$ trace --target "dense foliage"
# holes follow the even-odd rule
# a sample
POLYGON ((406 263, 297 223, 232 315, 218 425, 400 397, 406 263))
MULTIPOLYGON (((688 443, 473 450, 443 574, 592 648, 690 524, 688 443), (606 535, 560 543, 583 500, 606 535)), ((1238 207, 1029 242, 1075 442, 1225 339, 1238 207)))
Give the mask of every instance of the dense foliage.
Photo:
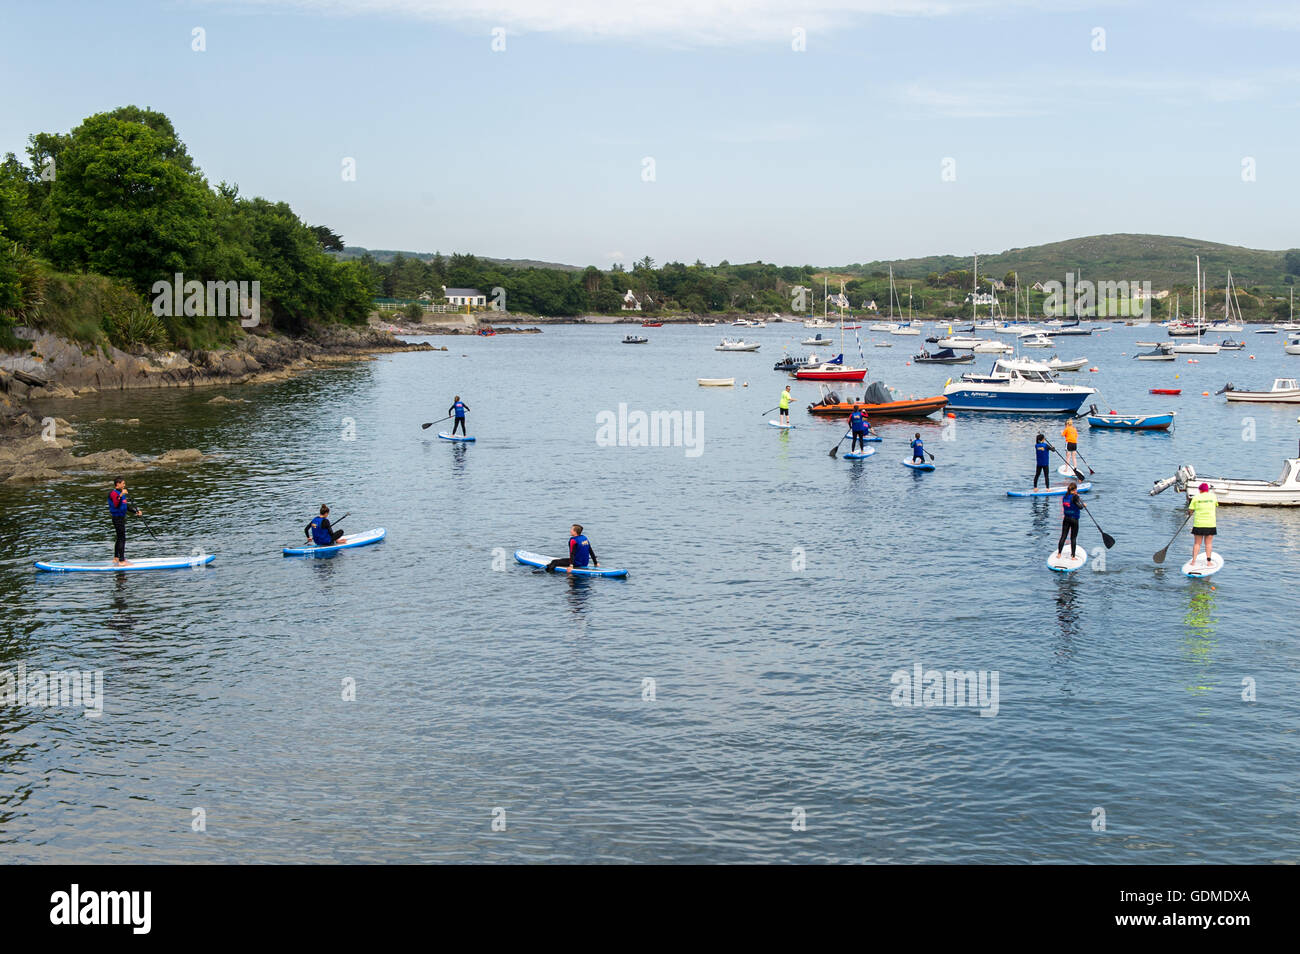
POLYGON ((213 332, 200 333, 200 325, 222 323, 218 337, 238 334, 239 316, 169 314, 151 322, 152 285, 181 273, 186 281, 260 283, 260 327, 296 333, 314 321, 363 323, 371 305, 370 277, 361 264, 337 260, 329 251, 342 250, 342 238, 326 227, 305 225, 286 204, 239 196, 236 185, 209 186, 164 114, 129 106, 90 116, 68 134, 39 133, 30 137, 26 163, 9 153, 0 164, 0 318, 8 324, 58 324, 65 316, 51 314, 44 289, 57 276, 98 275, 111 280, 132 296, 133 306, 100 316, 98 329, 111 341, 144 346, 212 341, 213 332))

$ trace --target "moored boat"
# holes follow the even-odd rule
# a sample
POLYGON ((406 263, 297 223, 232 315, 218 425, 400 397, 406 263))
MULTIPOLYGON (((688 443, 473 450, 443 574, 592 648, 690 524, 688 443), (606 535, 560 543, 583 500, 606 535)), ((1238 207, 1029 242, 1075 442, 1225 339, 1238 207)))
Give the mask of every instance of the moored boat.
POLYGON ((841 363, 827 362, 810 367, 800 368, 793 372, 794 377, 799 380, 824 381, 863 381, 867 372, 868 368, 855 368, 846 366, 841 363))
POLYGON ((818 333, 814 337, 803 339, 800 343, 805 346, 828 346, 833 343, 830 339, 818 333))
POLYGON ((1083 401, 1096 390, 1088 386, 1063 384, 1055 380, 1048 364, 1025 359, 998 359, 991 374, 965 376, 961 382, 951 383, 943 391, 951 410, 1044 414, 1076 414, 1083 401))
POLYGON ((1281 378, 1275 379, 1269 391, 1252 391, 1237 389, 1229 382, 1219 393, 1224 394, 1226 400, 1230 402, 1265 403, 1300 403, 1300 387, 1295 379, 1281 378))
POLYGON ((625 344, 647 344, 649 339, 643 336, 628 334, 621 342, 625 344))
POLYGON ((1191 465, 1180 466, 1174 477, 1156 481, 1149 495, 1153 496, 1174 485, 1190 499, 1199 492, 1200 484, 1207 483, 1221 505, 1284 506, 1300 506, 1300 457, 1284 459, 1281 476, 1273 481, 1254 479, 1220 478, 1199 476, 1191 465))
POLYGON ((1168 430, 1174 421, 1175 411, 1161 414, 1137 415, 1123 415, 1113 411, 1106 415, 1094 414, 1086 417, 1090 428, 1141 431, 1161 431, 1168 430))
POLYGON ((697 378, 697 385, 705 387, 729 387, 734 386, 735 378, 697 378))
POLYGON ((933 354, 923 351, 913 356, 913 362, 919 364, 959 364, 970 363, 974 361, 974 354, 958 355, 949 347, 933 354))
POLYGON ((843 400, 836 391, 823 388, 823 397, 818 403, 807 405, 807 410, 814 415, 848 415, 856 409, 878 417, 918 418, 928 416, 941 409, 948 403, 945 397, 939 396, 895 400, 889 389, 881 382, 873 382, 865 390, 860 401, 850 396, 843 400))
POLYGON ((715 351, 730 352, 754 352, 758 351, 760 347, 759 343, 747 343, 743 339, 733 340, 729 338, 724 338, 717 347, 715 345, 715 351))
POLYGON ((1065 360, 1053 355, 1048 362, 1049 367, 1055 371, 1077 371, 1084 367, 1088 361, 1087 357, 1065 360))

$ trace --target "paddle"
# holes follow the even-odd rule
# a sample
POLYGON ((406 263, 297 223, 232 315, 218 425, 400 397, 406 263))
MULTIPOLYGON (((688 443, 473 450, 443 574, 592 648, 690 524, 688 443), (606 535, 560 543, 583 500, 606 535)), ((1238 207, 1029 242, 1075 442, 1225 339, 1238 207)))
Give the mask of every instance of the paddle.
POLYGON ((1176 540, 1178 536, 1191 518, 1193 514, 1189 513, 1167 545, 1153 555, 1153 561, 1158 564, 1163 563, 1169 548, 1176 540))
POLYGON ((838 452, 844 440, 852 436, 852 432, 850 431, 843 436, 837 444, 833 447, 829 453, 829 456, 833 459, 837 457, 838 452))
POLYGON ((141 509, 137 506, 136 511, 136 516, 140 517, 146 529, 155 540, 159 539, 153 531, 148 522, 144 520, 143 513, 141 509))
MULTIPOLYGON (((1077 469, 1077 467, 1072 467, 1067 459, 1062 455, 1060 451, 1056 449, 1054 445, 1049 445, 1053 452, 1057 453, 1057 454, 1063 461, 1067 467, 1071 467, 1076 478, 1082 480, 1083 476, 1082 472, 1077 469)), ((1090 474, 1095 472, 1093 472, 1090 467, 1089 470, 1090 474)))
POLYGON ((1092 514, 1090 509, 1084 504, 1082 508, 1088 515, 1101 534, 1106 549, 1112 548, 1116 542, 1114 538, 1105 532, 1100 526, 1092 514))
POLYGON ((767 410, 763 412, 761 412, 761 416, 765 416, 767 414, 779 409, 779 406, 767 410))
MULTIPOLYGON (((346 513, 336 521, 331 521, 330 526, 332 531, 337 529, 339 524, 345 519, 350 516, 350 512, 346 513)), ((310 540, 310 530, 305 528, 304 533, 310 540)))
POLYGON ((422 429, 427 429, 437 423, 450 419, 452 415, 447 416, 434 422, 423 423, 421 426, 422 429))

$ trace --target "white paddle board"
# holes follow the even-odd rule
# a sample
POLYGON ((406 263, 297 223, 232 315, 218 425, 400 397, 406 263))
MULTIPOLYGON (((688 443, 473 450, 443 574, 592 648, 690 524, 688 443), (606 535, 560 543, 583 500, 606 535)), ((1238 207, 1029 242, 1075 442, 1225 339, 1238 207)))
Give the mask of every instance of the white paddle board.
MULTIPOLYGON (((1062 496, 1068 492, 1068 485, 1060 485, 1050 489, 1043 488, 1009 491, 1005 493, 1010 497, 1037 497, 1062 496)), ((1076 489, 1077 493, 1087 493, 1092 489, 1090 482, 1079 482, 1076 489)))
POLYGON ((1207 565, 1204 552, 1200 552, 1195 562, 1189 561, 1183 565, 1182 572, 1190 578, 1208 577, 1219 571, 1224 566, 1224 560, 1219 552, 1214 553, 1211 562, 1207 565))
POLYGON ((1051 569, 1058 572, 1071 572, 1080 568, 1086 563, 1088 555, 1086 549, 1081 546, 1077 548, 1075 558, 1071 558, 1068 545, 1059 556, 1053 551, 1047 558, 1047 566, 1051 569))
POLYGON ((1081 475, 1083 471, 1082 466, 1078 468, 1070 468, 1067 464, 1063 464, 1057 469, 1057 473, 1063 476, 1074 477, 1076 473, 1076 469, 1081 475))
POLYGON ((793 429, 797 425, 789 424, 783 424, 773 420, 769 420, 768 424, 773 427, 781 429, 793 429))

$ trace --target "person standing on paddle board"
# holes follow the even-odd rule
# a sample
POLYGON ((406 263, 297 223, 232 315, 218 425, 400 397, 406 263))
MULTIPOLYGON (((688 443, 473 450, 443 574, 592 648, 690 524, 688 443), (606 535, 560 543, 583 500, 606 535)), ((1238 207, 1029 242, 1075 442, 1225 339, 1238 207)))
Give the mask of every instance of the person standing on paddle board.
POLYGON ((1079 527, 1079 519, 1081 511, 1085 506, 1077 492, 1077 482, 1071 481, 1068 486, 1067 492, 1062 498, 1063 518, 1061 535, 1058 541, 1056 557, 1059 561, 1068 535, 1070 543, 1070 558, 1072 562, 1076 557, 1076 544, 1079 527))
POLYGON ((1036 437, 1035 449, 1036 453, 1036 469, 1033 484, 1034 489, 1037 489, 1040 474, 1045 478, 1046 488, 1050 490, 1050 459, 1049 455, 1052 448, 1050 444, 1046 442, 1044 434, 1040 433, 1036 437))
POLYGON ((912 463, 925 463, 925 452, 921 434, 917 432, 914 439, 911 443, 912 455, 912 463))
POLYGON ((791 386, 786 384, 784 391, 781 393, 779 402, 780 418, 780 423, 784 425, 789 425, 789 410, 792 399, 791 386))
POLYGON ((1193 514, 1193 532, 1194 548, 1191 560, 1194 564, 1203 544, 1207 566, 1212 562, 1213 539, 1217 532, 1217 521, 1216 514, 1218 503, 1217 498, 1207 483, 1201 483, 1197 494, 1189 500, 1188 511, 1193 514))
POLYGON ((330 546, 336 543, 342 536, 344 532, 334 530, 328 518, 330 511, 327 505, 321 504, 319 515, 312 519, 305 527, 305 534, 318 546, 330 546))
POLYGON ((128 513, 138 516, 142 516, 142 510, 134 507, 130 504, 128 492, 124 479, 116 477, 113 488, 108 495, 108 505, 115 532, 115 540, 113 566, 130 565, 125 556, 126 530, 125 524, 128 513))
POLYGON ((860 407, 855 407, 848 419, 848 425, 853 436, 850 453, 860 450, 865 453, 865 442, 870 430, 870 425, 865 413, 860 407))
POLYGON ((449 417, 454 414, 454 421, 451 433, 454 437, 458 428, 463 436, 467 436, 466 425, 466 413, 469 409, 467 405, 461 401, 460 396, 456 395, 448 413, 449 417))
POLYGON ((588 539, 583 533, 583 526, 574 523, 571 528, 571 536, 569 540, 569 558, 552 560, 545 569, 553 572, 559 567, 586 568, 589 564, 599 568, 599 563, 588 539))
POLYGON ((1069 467, 1073 470, 1077 467, 1076 456, 1077 449, 1078 433, 1072 420, 1068 420, 1061 435, 1066 439, 1066 460, 1069 467))

